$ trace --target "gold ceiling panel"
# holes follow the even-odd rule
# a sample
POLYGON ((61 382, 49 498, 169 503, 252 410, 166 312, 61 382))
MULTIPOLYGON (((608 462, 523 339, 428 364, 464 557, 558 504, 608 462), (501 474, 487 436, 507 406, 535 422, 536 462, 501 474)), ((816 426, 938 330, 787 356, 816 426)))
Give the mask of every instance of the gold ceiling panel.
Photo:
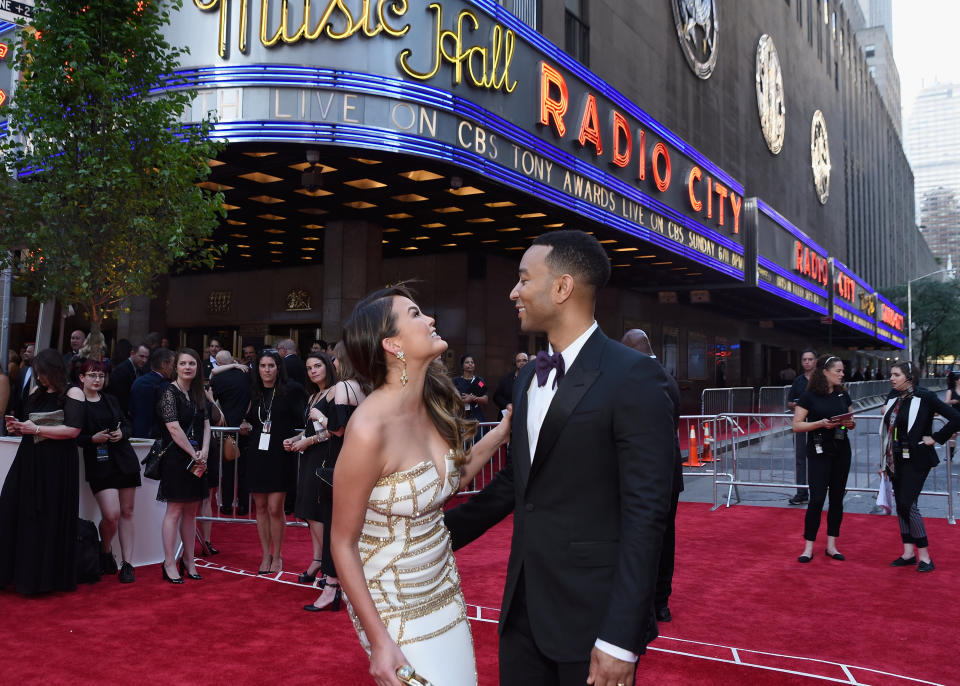
POLYGON ((457 237, 470 236, 474 234, 471 232, 458 232, 460 233, 455 233, 451 234, 452 236, 457 237))
POLYGON ((658 266, 663 265, 667 265, 672 264, 672 261, 661 261, 657 262, 652 262, 651 265, 658 266))
POLYGON ((486 192, 473 186, 465 186, 455 189, 451 188, 446 190, 449 193, 458 196, 467 196, 480 194, 484 194, 486 192))
POLYGON ((352 201, 348 202, 342 203, 344 206, 349 207, 356 209, 367 209, 377 207, 377 205, 375 204, 363 201, 352 201))
POLYGON ((619 247, 621 248, 616 248, 615 247, 614 252, 633 252, 638 251, 638 247, 619 247))
POLYGON ((384 215, 388 218, 393 219, 403 219, 412 218, 413 215, 406 213, 400 212, 402 213, 396 213, 384 215))
POLYGON ((234 247, 245 249, 249 249, 251 246, 248 244, 236 244, 236 246, 234 247))
POLYGON ((227 211, 236 210, 241 208, 238 206, 226 203, 223 203, 222 207, 227 211))
MULTIPOLYGON (((288 164, 288 168, 298 171, 302 172, 307 170, 312 165, 308 162, 304 162, 299 164, 289 165, 288 164)), ((337 171, 337 168, 332 167, 321 163, 315 166, 320 167, 321 173, 327 173, 337 171)))
POLYGON ((233 190, 235 187, 210 181, 205 181, 203 182, 199 182, 195 184, 198 187, 215 192, 233 190))
POLYGON ((322 197, 332 195, 332 192, 327 190, 321 189, 316 189, 310 190, 303 188, 297 188, 294 192, 310 197, 322 197))
POLYGON ((243 154, 249 157, 256 158, 262 158, 271 156, 277 154, 276 152, 244 152, 243 154))
POLYGON ((382 161, 368 158, 354 157, 349 158, 353 160, 361 163, 367 165, 376 165, 381 164, 382 161))
POLYGON ((285 199, 277 198, 272 196, 264 195, 250 196, 248 200, 254 201, 265 204, 276 204, 285 202, 285 199))
POLYGON ((232 233, 228 236, 235 238, 241 238, 243 239, 248 238, 248 234, 236 233, 232 233))
POLYGON ((238 226, 242 226, 247 224, 246 222, 237 220, 227 219, 226 222, 228 224, 238 226))
POLYGON ((219 160, 213 159, 207 159, 206 164, 210 167, 216 167, 224 165, 226 163, 219 160))
POLYGON ((500 239, 487 239, 489 240, 484 240, 480 242, 483 244, 489 244, 498 243, 500 239))
POLYGON ((380 188, 387 186, 383 183, 369 178, 363 178, 343 182, 344 184, 354 188, 365 190, 380 188))
POLYGON ((415 170, 404 172, 400 172, 399 175, 413 181, 427 181, 442 178, 442 175, 420 169, 422 170, 415 170))
POLYGON ((546 228, 559 228, 564 226, 564 222, 558 222, 560 223, 546 224, 543 226, 546 228))
POLYGON ((268 241, 268 244, 273 245, 283 245, 283 241, 279 241, 275 240, 273 241, 268 241))
POLYGON ((319 241, 320 239, 319 237, 313 236, 304 236, 303 239, 305 241, 319 241))
POLYGON ((323 229, 325 225, 315 224, 312 223, 310 224, 303 225, 303 228, 310 229, 323 229))
POLYGON ((503 228, 497 229, 497 232, 517 232, 521 230, 519 227, 505 227, 507 228, 503 228))
POLYGON ((428 198, 424 196, 417 194, 412 193, 410 194, 405 194, 391 197, 392 199, 401 202, 420 202, 428 200, 428 198))
POLYGON ((282 178, 260 172, 251 172, 239 175, 239 177, 259 183, 266 184, 278 182, 283 180, 282 178))
POLYGON ((285 234, 287 230, 274 228, 270 228, 264 230, 265 233, 276 234, 285 234))
POLYGON ((506 250, 511 251, 515 251, 526 250, 526 246, 514 246, 506 248, 506 250))
POLYGON ((466 219, 466 223, 490 223, 494 221, 494 219, 489 217, 481 217, 475 218, 466 219))
POLYGON ((385 228, 387 229, 383 229, 383 233, 390 233, 399 232, 399 229, 395 228, 385 228))
POLYGON ((434 222, 432 223, 427 223, 420 225, 424 228, 441 228, 446 226, 447 225, 441 222, 434 222))
POLYGON ((434 208, 434 212, 443 214, 452 213, 463 212, 463 209, 455 206, 448 206, 446 207, 434 208))
POLYGON ((306 251, 311 252, 316 251, 316 248, 307 246, 300 249, 303 251, 306 251))
POLYGON ((249 258, 253 256, 252 255, 248 253, 240 253, 240 256, 245 258, 249 258))
POLYGON ((413 251, 418 250, 418 246, 406 246, 401 248, 402 250, 407 251, 413 251))
POLYGON ((431 237, 427 236, 416 236, 411 239, 413 240, 427 240, 431 237))
POLYGON ((601 244, 614 244, 618 242, 614 239, 606 239, 597 241, 601 244))
POLYGON ((657 257, 657 255, 653 254, 650 254, 646 255, 641 255, 635 256, 635 259, 641 260, 648 259, 653 259, 657 257))
POLYGON ((322 215, 327 213, 327 210, 319 208, 300 208, 298 211, 305 214, 316 215, 322 215))
POLYGON ((260 214, 256 217, 272 221, 278 221, 285 220, 287 217, 271 214, 260 214))
POLYGON ((445 243, 447 244, 442 244, 441 248, 442 247, 456 247, 457 244, 455 243, 445 243))
POLYGON ((495 208, 510 207, 515 206, 515 203, 510 201, 499 201, 493 202, 484 203, 484 205, 491 208, 495 208))
POLYGON ((522 219, 535 218, 541 218, 546 216, 546 214, 541 212, 531 212, 527 213, 518 214, 515 216, 522 219))

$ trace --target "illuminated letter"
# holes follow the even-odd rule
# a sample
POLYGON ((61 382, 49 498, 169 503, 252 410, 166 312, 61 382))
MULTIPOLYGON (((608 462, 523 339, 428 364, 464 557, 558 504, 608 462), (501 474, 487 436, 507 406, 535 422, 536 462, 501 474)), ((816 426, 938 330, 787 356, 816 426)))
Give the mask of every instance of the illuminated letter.
POLYGON ((714 183, 714 191, 718 196, 719 200, 718 204, 719 208, 719 225, 724 226, 724 201, 728 195, 728 191, 724 186, 719 183, 714 183))
POLYGON ((439 70, 441 57, 441 39, 442 7, 437 3, 431 3, 428 8, 436 13, 436 28, 434 34, 434 49, 433 66, 430 71, 421 73, 415 71, 408 65, 408 59, 412 53, 412 49, 406 48, 399 53, 398 59, 402 69, 405 73, 413 78, 420 80, 428 80, 434 77, 439 70))
POLYGON ((629 163, 632 152, 632 135, 628 123, 622 114, 614 110, 612 114, 613 142, 613 164, 622 168, 626 167, 629 163), (624 151, 621 153, 621 135, 625 136, 625 142, 624 151))
POLYGON ((713 217, 713 206, 712 202, 713 192, 712 177, 707 176, 707 215, 708 219, 713 217))
POLYGON ((585 146, 587 142, 591 142, 595 148, 595 155, 601 155, 603 148, 600 134, 595 95, 588 93, 585 99, 579 134, 578 139, 581 146, 585 146))
POLYGON ((795 269, 798 273, 802 273, 803 269, 803 247, 800 241, 795 241, 795 269))
POLYGON ((637 179, 642 181, 645 180, 646 163, 645 154, 645 131, 640 128, 639 135, 639 143, 638 158, 639 166, 637 179))
POLYGON ((688 190, 690 203, 693 210, 700 213, 704 204, 696 198, 694 191, 694 182, 700 180, 702 176, 702 173, 698 166, 693 166, 690 171, 688 177, 688 190))
POLYGON ((218 51, 221 58, 225 57, 226 53, 226 39, 227 17, 227 0, 210 0, 207 3, 202 0, 194 0, 195 7, 203 11, 209 11, 219 7, 219 22, 218 45, 218 51))
POLYGON ((742 205, 742 198, 731 192, 730 195, 730 201, 734 222, 734 234, 739 234, 739 225, 740 213, 742 205))
POLYGON ((565 134, 565 125, 563 120, 569 104, 567 86, 561 73, 542 61, 540 65, 541 71, 540 124, 552 126, 558 136, 562 138, 565 134), (551 86, 555 86, 559 92, 559 100, 552 99, 550 95, 551 86))
POLYGON ((653 149, 652 158, 652 170, 656 187, 661 192, 665 192, 669 186, 671 177, 671 163, 668 149, 662 142, 658 142, 653 149), (658 157, 662 157, 665 163, 665 167, 664 174, 661 176, 658 163, 658 157))

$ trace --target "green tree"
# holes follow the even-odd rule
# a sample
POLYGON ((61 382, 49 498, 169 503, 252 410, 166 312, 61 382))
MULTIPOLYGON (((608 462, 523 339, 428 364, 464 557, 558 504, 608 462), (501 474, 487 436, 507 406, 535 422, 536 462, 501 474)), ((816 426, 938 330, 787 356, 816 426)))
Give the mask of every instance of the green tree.
POLYGON ((0 260, 12 258, 21 289, 39 302, 54 298, 88 309, 93 331, 125 297, 150 294, 158 276, 174 269, 205 265, 210 267, 221 249, 208 241, 223 212, 223 195, 197 186, 210 173, 207 163, 223 145, 209 139, 209 121, 186 127, 179 122, 196 93, 186 89, 150 92, 176 69, 187 49, 169 45, 161 34, 172 10, 180 10, 182 0, 37 0, 31 27, 21 27, 13 68, 21 72, 21 80, 8 108, 9 134, 0 145, 4 178, 0 180, 0 260))
MULTIPOLYGON (((918 363, 925 368, 928 358, 948 355, 956 355, 960 350, 960 284, 957 280, 941 281, 930 280, 915 284, 912 288, 912 318, 915 336, 915 350, 918 363)), ((883 292, 891 301, 907 313, 907 286, 899 286, 883 292)))

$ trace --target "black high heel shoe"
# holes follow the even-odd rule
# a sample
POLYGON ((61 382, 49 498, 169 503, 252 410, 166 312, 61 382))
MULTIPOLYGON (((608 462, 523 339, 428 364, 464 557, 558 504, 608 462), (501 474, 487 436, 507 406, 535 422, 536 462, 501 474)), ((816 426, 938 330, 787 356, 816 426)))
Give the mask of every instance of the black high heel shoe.
POLYGON ((203 547, 206 555, 210 556, 215 555, 220 553, 219 549, 213 546, 210 541, 203 541, 203 547))
MULTIPOLYGON (((316 579, 317 574, 320 572, 320 565, 318 565, 316 570, 311 574, 309 570, 309 565, 307 570, 298 576, 298 582, 302 584, 312 584, 316 579)), ((312 562, 322 563, 322 560, 314 558, 312 562)))
POLYGON ((336 589, 332 600, 326 605, 319 607, 312 603, 304 606, 303 609, 310 612, 331 611, 338 611, 341 609, 342 597, 342 590, 339 583, 328 582, 325 586, 336 589))
POLYGON ((198 574, 192 574, 187 571, 184 563, 183 558, 180 558, 178 565, 178 569, 181 575, 181 577, 184 576, 194 580, 202 580, 202 576, 198 574))
POLYGON ((175 584, 183 584, 185 581, 181 578, 173 578, 169 576, 166 570, 165 563, 161 563, 162 575, 163 580, 175 584))
POLYGON ((257 573, 259 575, 265 575, 270 573, 270 568, 272 565, 272 556, 269 556, 269 559, 268 568, 264 569, 259 569, 257 573))

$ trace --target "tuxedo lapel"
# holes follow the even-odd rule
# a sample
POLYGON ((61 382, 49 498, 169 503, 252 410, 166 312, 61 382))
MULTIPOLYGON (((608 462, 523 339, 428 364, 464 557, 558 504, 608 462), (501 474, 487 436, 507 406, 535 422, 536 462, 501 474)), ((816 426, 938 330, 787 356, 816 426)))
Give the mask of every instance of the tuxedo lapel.
POLYGON ((511 425, 511 457, 515 474, 525 486, 530 470, 529 438, 527 430, 528 400, 527 391, 535 370, 535 364, 531 362, 524 366, 516 379, 514 395, 514 408, 511 425))
POLYGON ((602 350, 607 338, 598 327, 584 345, 573 364, 558 385, 557 391, 544 418, 539 434, 536 451, 530 473, 531 480, 552 451, 560 432, 583 397, 600 375, 599 366, 602 350))
POLYGON ((910 403, 908 417, 908 426, 907 430, 908 434, 912 429, 920 409, 921 399, 915 396, 911 398, 910 403))

